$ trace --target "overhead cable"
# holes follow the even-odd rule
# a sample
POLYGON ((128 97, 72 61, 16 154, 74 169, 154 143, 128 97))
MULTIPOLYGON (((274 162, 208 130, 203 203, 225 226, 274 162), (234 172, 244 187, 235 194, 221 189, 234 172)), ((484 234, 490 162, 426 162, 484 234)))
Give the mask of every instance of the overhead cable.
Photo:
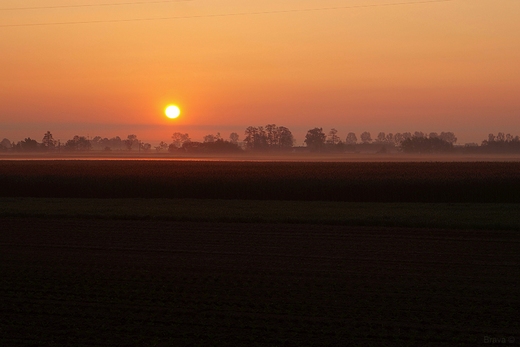
POLYGON ((94 7, 113 6, 139 5, 153 4, 170 3, 180 2, 195 1, 193 0, 157 0, 153 1, 146 1, 124 2, 111 3, 89 4, 65 5, 44 6, 24 7, 0 8, 0 11, 12 11, 35 10, 55 9, 72 8, 94 7))
POLYGON ((29 23, 21 24, 10 24, 0 25, 0 27, 18 27, 41 26, 69 25, 88 24, 115 23, 135 22, 144 21, 158 21, 182 19, 213 18, 239 16, 268 15, 273 14, 282 14, 302 12, 329 11, 364 8, 394 6, 417 5, 452 2, 457 0, 421 0, 423 1, 405 2, 399 2, 379 4, 354 5, 348 6, 342 6, 300 9, 275 10, 252 12, 238 12, 232 13, 210 14, 191 15, 179 16, 141 18, 117 19, 97 20, 76 21, 58 22, 29 23))

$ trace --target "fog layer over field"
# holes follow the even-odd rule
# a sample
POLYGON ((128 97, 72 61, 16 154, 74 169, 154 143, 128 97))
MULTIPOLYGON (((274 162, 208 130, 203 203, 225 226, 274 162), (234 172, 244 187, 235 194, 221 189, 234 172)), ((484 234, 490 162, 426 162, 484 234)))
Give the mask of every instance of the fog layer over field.
POLYGON ((394 153, 389 154, 367 153, 318 154, 313 153, 245 153, 218 155, 201 154, 197 155, 185 155, 162 153, 152 153, 120 152, 114 153, 91 152, 87 153, 59 153, 30 153, 22 154, 18 153, 0 154, 0 161, 5 160, 140 160, 179 161, 236 161, 289 162, 519 162, 520 154, 416 154, 394 153))

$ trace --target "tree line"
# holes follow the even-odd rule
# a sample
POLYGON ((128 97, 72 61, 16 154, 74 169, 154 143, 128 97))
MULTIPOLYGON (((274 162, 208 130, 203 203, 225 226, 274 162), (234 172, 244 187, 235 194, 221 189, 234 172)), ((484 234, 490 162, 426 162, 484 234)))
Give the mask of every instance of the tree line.
MULTIPOLYGON (((63 143, 55 139, 50 131, 45 132, 40 143, 28 137, 16 143, 4 138, 0 143, 0 151, 28 152, 45 151, 59 151, 80 152, 92 150, 109 152, 114 150, 123 151, 184 153, 213 153, 251 151, 269 152, 302 150, 316 152, 339 152, 374 151, 383 153, 389 151, 399 151, 407 153, 445 153, 454 151, 457 138, 453 132, 429 133, 417 132, 389 133, 381 132, 373 139, 371 133, 366 131, 359 134, 359 138, 354 132, 350 132, 343 139, 335 128, 325 133, 322 128, 314 128, 307 131, 304 141, 305 146, 295 147, 295 139, 291 131, 287 127, 268 124, 264 126, 250 126, 245 129, 242 142, 238 133, 232 132, 226 140, 220 133, 203 136, 203 141, 193 141, 187 133, 176 132, 172 135, 170 143, 162 141, 157 146, 153 146, 149 143, 139 140, 135 134, 130 134, 124 139, 118 136, 110 138, 96 136, 92 138, 77 135, 63 143)), ((480 144, 466 144, 463 150, 467 152, 498 153, 520 152, 520 137, 500 132, 496 136, 492 134, 480 144)))

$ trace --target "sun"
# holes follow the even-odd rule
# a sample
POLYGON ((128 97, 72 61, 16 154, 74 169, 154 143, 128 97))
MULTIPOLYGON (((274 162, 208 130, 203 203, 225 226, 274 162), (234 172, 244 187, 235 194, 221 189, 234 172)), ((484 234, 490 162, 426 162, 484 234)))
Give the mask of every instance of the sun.
POLYGON ((165 109, 165 113, 168 118, 173 119, 179 117, 179 116, 181 112, 179 107, 175 105, 170 105, 165 109))

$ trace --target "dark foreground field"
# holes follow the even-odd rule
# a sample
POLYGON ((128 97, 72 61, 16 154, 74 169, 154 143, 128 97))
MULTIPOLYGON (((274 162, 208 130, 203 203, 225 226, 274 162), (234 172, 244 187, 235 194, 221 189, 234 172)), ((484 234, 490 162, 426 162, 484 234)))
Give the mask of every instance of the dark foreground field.
POLYGON ((490 343, 513 345, 520 342, 520 325, 518 317, 520 301, 520 239, 517 232, 443 230, 276 224, 209 223, 156 221, 2 218, 0 222, 0 346, 42 345, 71 346, 157 345, 162 346, 185 345, 254 345, 277 346, 316 345, 469 346, 490 343))
POLYGON ((512 345, 520 343, 520 216, 520 162, 383 163, 115 161, 48 161, 0 161, 0 346, 127 346, 134 345, 155 346, 198 345, 261 346, 340 345, 364 346, 474 346, 478 344, 512 345))
POLYGON ((373 202, 477 203, 520 203, 520 162, 304 162, 245 162, 191 161, 135 161, 57 160, 11 161, 1 160, 0 165, 0 197, 113 198, 185 198, 208 199, 273 200, 373 202))

